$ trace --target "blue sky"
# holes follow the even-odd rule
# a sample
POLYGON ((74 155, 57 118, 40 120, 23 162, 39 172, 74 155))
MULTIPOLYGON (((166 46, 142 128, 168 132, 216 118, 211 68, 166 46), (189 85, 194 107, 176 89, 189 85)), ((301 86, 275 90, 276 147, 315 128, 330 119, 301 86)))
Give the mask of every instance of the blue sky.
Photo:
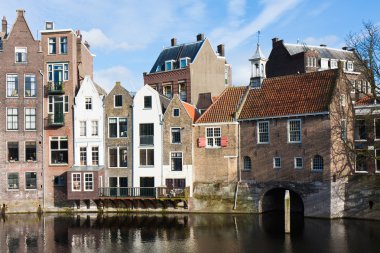
POLYGON ((123 86, 132 91, 138 90, 143 84, 142 72, 150 70, 162 48, 170 45, 170 39, 176 36, 178 44, 195 41, 196 34, 204 33, 216 51, 216 45, 221 43, 225 44, 227 61, 232 65, 233 85, 245 85, 249 82, 250 70, 249 59, 254 53, 257 41, 257 31, 261 30, 260 43, 264 54, 268 57, 272 46, 271 41, 272 37, 278 37, 289 43, 305 42, 310 45, 326 44, 330 47, 342 47, 349 32, 359 31, 363 21, 371 20, 373 23, 380 24, 380 1, 376 0, 359 1, 355 0, 214 0, 159 0, 141 0, 137 1, 127 0, 52 0, 48 1, 36 0, 0 0, 0 16, 6 16, 9 24, 14 22, 17 9, 25 9, 27 22, 36 37, 47 20, 54 21, 56 29, 70 28, 81 31, 85 38, 91 45, 91 50, 96 56, 94 60, 94 80, 109 91, 112 87, 115 81, 121 81, 123 86))

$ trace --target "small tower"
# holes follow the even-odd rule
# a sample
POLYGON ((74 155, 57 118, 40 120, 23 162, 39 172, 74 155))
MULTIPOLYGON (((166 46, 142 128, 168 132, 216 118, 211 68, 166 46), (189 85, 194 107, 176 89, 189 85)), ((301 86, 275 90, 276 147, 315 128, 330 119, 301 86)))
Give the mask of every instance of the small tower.
POLYGON ((250 84, 251 88, 260 88, 262 83, 263 79, 266 78, 266 72, 265 68, 266 66, 267 58, 265 58, 260 48, 259 40, 260 32, 259 30, 258 32, 258 41, 256 50, 255 54, 248 60, 251 62, 251 73, 250 84))

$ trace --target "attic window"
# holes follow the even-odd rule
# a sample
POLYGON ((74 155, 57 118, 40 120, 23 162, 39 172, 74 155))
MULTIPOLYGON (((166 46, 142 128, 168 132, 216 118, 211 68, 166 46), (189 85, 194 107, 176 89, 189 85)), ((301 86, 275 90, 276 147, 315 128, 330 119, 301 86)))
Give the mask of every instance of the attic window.
POLYGON ((347 61, 347 70, 349 71, 353 71, 354 69, 353 62, 349 61, 348 63, 347 61))
POLYGON ((337 60, 335 60, 331 59, 330 62, 330 68, 333 69, 337 68, 338 67, 337 64, 337 60))
POLYGON ((187 67, 190 62, 190 58, 186 57, 187 58, 181 58, 180 61, 180 68, 182 69, 187 67))
POLYGON ((174 60, 168 60, 170 61, 165 61, 165 71, 169 71, 173 70, 173 66, 174 60))
POLYGON ((161 67, 162 66, 158 65, 157 64, 156 71, 157 72, 161 71, 161 67))

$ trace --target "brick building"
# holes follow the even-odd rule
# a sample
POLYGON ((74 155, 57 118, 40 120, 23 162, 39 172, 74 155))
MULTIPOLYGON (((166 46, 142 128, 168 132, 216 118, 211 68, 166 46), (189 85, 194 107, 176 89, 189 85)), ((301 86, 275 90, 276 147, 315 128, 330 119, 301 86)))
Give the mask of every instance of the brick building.
POLYGON ((231 85, 231 67, 226 61, 224 49, 224 45, 218 45, 218 49, 217 53, 214 52, 208 39, 205 39, 203 34, 198 34, 196 42, 181 44, 177 45, 177 41, 174 37, 171 41, 171 46, 162 50, 149 73, 144 73, 144 83, 149 85, 168 98, 172 98, 174 94, 179 94, 180 100, 196 105, 197 109, 205 110, 212 102, 212 97, 217 96, 227 87, 231 85))
POLYGON ((43 168, 43 148, 42 141, 43 125, 42 121, 43 105, 43 82, 41 74, 43 70, 43 54, 40 48, 40 41, 35 40, 29 28, 24 15, 25 10, 17 10, 17 16, 12 28, 8 33, 6 17, 2 18, 2 30, 0 34, 0 87, 1 91, 0 102, 0 114, 4 120, 0 127, 0 142, 2 146, 0 150, 0 204, 6 206, 6 211, 37 211, 38 207, 43 205, 43 178, 42 174, 43 168))
POLYGON ((105 156, 105 173, 102 184, 105 187, 131 187, 132 185, 133 148, 132 143, 133 137, 133 133, 132 129, 133 125, 133 99, 129 92, 122 86, 120 82, 117 82, 109 94, 105 97, 104 104, 104 120, 105 156))
POLYGON ((85 76, 88 75, 92 78, 93 56, 89 50, 89 45, 83 41, 79 31, 76 33, 70 29, 55 29, 53 22, 46 22, 45 30, 41 31, 41 46, 44 56, 44 124, 45 129, 44 140, 44 161, 45 189, 44 196, 46 209, 52 209, 58 207, 66 207, 71 205, 67 200, 67 192, 66 188, 67 178, 66 172, 69 171, 74 164, 74 148, 73 141, 74 135, 73 108, 74 98, 85 76))

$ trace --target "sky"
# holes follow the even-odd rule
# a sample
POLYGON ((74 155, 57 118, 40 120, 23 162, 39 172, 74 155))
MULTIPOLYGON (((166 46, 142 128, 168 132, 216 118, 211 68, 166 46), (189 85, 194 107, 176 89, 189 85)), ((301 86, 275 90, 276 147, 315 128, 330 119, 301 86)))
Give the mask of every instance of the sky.
POLYGON ((211 43, 215 51, 218 44, 225 44, 226 59, 232 66, 232 85, 247 85, 250 77, 250 64, 248 59, 254 54, 258 40, 257 31, 260 31, 260 45, 265 57, 269 56, 272 46, 272 38, 277 37, 288 43, 305 43, 309 45, 325 44, 329 47, 342 48, 348 33, 360 31, 363 21, 369 21, 380 25, 380 1, 376 0, 213 0, 88 0, 51 0, 47 1, 37 0, 0 0, 0 16, 5 16, 10 27, 16 18, 16 9, 24 9, 27 22, 35 37, 39 39, 39 30, 44 30, 44 21, 54 21, 56 29, 67 29, 80 30, 84 37, 91 45, 91 51, 94 55, 94 80, 109 92, 116 81, 120 81, 125 88, 131 91, 137 91, 143 84, 143 72, 149 72, 163 47, 170 46, 170 39, 176 37, 178 44, 194 42, 198 33, 204 33, 211 43))

